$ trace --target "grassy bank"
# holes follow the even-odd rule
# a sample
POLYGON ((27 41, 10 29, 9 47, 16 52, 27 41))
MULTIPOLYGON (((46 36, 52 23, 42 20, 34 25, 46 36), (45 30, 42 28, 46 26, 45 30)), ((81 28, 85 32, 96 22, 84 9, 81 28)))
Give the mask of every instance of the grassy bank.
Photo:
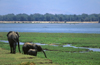
MULTIPOLYGON (((30 42, 37 43, 52 44, 57 44, 62 45, 67 44, 71 44, 75 46, 83 47, 87 47, 100 48, 100 34, 84 34, 80 33, 82 34, 74 33, 19 33, 20 37, 20 41, 23 42, 30 42)), ((6 34, 8 34, 4 32, 0 32, 0 39, 5 40, 7 40, 6 34)))
MULTIPOLYGON (((37 57, 26 55, 19 53, 18 52, 18 48, 17 50, 16 48, 17 52, 16 54, 10 54, 10 50, 9 45, 4 43, 0 42, 0 52, 1 50, 0 55, 0 63, 1 65, 5 64, 9 65, 8 64, 12 65, 25 64, 29 65, 27 64, 35 63, 37 65, 99 65, 100 63, 100 59, 99 55, 100 57, 100 52, 90 52, 80 53, 79 51, 83 52, 88 50, 87 49, 83 49, 67 48, 65 46, 65 48, 58 46, 59 47, 49 46, 43 46, 42 45, 43 49, 47 49, 50 51, 45 51, 46 55, 47 55, 47 59, 45 58, 43 53, 42 52, 38 52, 38 53, 37 57)), ((21 46, 20 46, 21 48, 23 47, 21 46)), ((22 52, 22 49, 21 50, 22 52)))
POLYGON ((5 50, 4 48, 0 48, 0 52, 1 50, 0 55, 0 65, 57 65, 59 64, 55 64, 52 62, 53 61, 45 58, 41 58, 33 56, 21 54, 22 53, 11 54, 10 55, 9 50, 5 50))
MULTIPOLYGON (((84 34, 68 33, 19 33, 20 35, 20 41, 23 42, 31 42, 36 43, 36 42, 40 43, 51 44, 49 45, 43 46, 42 45, 43 49, 47 50, 46 52, 45 50, 47 57, 47 59, 45 59, 44 54, 42 52, 38 52, 38 53, 37 57, 21 54, 18 53, 18 48, 17 50, 17 54, 13 55, 15 54, 9 54, 10 50, 9 45, 7 44, 3 44, 5 43, 0 42, 0 51, 1 49, 0 56, 0 63, 8 62, 6 63, 10 64, 12 63, 13 65, 15 64, 19 64, 23 62, 24 63, 35 63, 37 65, 48 65, 53 63, 55 65, 59 65, 57 64, 64 65, 100 65, 100 52, 94 52, 90 51, 90 52, 85 52, 88 51, 88 49, 84 49, 74 48, 65 47, 57 46, 59 47, 50 46, 50 45, 54 44, 61 45, 67 44, 71 44, 77 46, 91 47, 100 48, 100 42, 99 44, 100 40, 99 41, 100 37, 100 34, 84 34), (11 61, 13 58, 14 62, 11 61), (36 61, 40 60, 39 61, 39 62, 36 61), (80 53, 81 51, 82 53, 80 53), (85 53, 83 53, 84 51, 85 53), (16 61, 18 62, 15 62, 16 61), (45 61, 47 62, 44 62, 45 61), (49 64, 46 64, 47 63, 49 64)), ((7 40, 6 34, 8 33, 4 32, 0 32, 0 41, 1 39, 3 40, 7 40)), ((21 46, 20 46, 21 48, 23 47, 21 46)), ((21 50, 22 52, 22 49, 21 50)))

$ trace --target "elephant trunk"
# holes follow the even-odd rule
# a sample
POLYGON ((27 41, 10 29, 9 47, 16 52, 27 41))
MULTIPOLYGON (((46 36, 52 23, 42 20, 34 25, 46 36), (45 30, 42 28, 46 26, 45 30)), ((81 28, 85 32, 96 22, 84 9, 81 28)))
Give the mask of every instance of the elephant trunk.
POLYGON ((47 57, 44 51, 42 50, 46 58, 47 58, 47 57))

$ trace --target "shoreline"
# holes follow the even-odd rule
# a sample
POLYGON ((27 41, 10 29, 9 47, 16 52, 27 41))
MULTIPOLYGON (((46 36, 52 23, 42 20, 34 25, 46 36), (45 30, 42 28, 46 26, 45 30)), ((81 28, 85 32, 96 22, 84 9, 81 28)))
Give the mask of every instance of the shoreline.
POLYGON ((0 21, 0 23, 100 23, 97 21, 83 21, 85 22, 77 21, 65 21, 67 22, 63 21, 0 21))

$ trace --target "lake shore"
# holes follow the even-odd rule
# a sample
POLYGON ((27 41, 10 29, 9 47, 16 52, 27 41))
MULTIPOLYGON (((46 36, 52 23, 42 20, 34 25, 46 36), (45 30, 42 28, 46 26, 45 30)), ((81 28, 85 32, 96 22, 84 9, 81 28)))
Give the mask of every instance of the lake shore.
POLYGON ((98 23, 98 21, 83 21, 85 22, 77 21, 0 21, 0 23, 98 23))

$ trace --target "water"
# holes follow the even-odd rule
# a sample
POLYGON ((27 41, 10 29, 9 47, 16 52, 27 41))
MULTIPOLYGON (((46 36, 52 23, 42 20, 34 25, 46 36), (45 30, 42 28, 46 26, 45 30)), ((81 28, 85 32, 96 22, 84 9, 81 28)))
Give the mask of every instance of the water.
MULTIPOLYGON (((81 48, 88 49, 93 51, 100 52, 100 48, 92 48, 80 47, 71 46, 71 44, 66 44, 68 45, 63 45, 63 47, 70 47, 77 48, 81 48)), ((36 43, 34 44, 41 45, 49 45, 47 44, 36 43)), ((2 40, 0 40, 0 42, 3 42, 8 43, 8 41, 2 40)), ((23 45, 25 43, 21 42, 20 41, 20 45, 23 45)), ((51 45, 54 46, 60 46, 58 45, 51 45)))
POLYGON ((37 24, 27 24, 21 23, 23 24, 0 24, 0 32, 7 32, 11 31, 26 32, 32 32, 47 33, 95 33, 100 34, 100 24, 98 23, 86 23, 72 24, 59 24, 61 23, 57 24, 49 24, 51 23, 45 24, 41 24, 43 23, 37 24))
MULTIPOLYGON (((4 40, 0 40, 0 42, 9 43, 9 42, 4 40)), ((23 45, 25 43, 21 42, 20 41, 20 45, 23 45)))
POLYGON ((71 44, 66 44, 68 45, 63 45, 63 47, 69 47, 78 48, 89 49, 91 51, 92 50, 93 51, 100 52, 100 48, 92 48, 80 47, 71 46, 71 44))

